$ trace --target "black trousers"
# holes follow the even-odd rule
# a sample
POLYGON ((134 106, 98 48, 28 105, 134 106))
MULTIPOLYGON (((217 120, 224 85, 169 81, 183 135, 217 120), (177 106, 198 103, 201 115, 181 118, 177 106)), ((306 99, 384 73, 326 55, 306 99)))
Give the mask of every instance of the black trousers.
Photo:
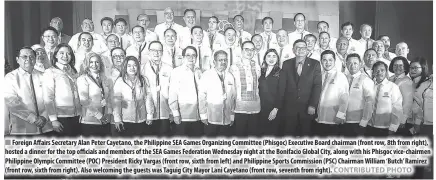
POLYGON ((284 136, 312 136, 314 135, 313 130, 313 124, 316 123, 314 119, 315 119, 315 115, 310 115, 306 113, 308 112, 299 112, 295 115, 291 115, 293 116, 288 115, 284 115, 283 118, 285 128, 284 131, 284 136))
POLYGON ((57 132, 57 136, 60 137, 77 137, 80 135, 81 129, 80 129, 81 127, 79 122, 80 118, 80 116, 76 116, 74 117, 58 117, 58 121, 62 124, 63 127, 62 132, 57 132))
POLYGON ((259 115, 259 121, 257 129, 257 133, 256 135, 260 137, 265 136, 272 136, 276 137, 280 135, 280 126, 282 122, 280 117, 281 117, 279 113, 280 112, 280 110, 276 116, 276 118, 270 121, 271 120, 268 120, 269 115, 272 109, 270 108, 266 109, 268 110, 262 111, 262 109, 259 115))
POLYGON ((320 138, 325 138, 329 136, 338 136, 339 134, 340 126, 337 124, 328 124, 318 123, 318 122, 314 124, 315 135, 316 135, 320 138))
POLYGON ((232 127, 234 126, 226 125, 218 125, 212 124, 208 123, 210 124, 204 126, 204 130, 205 136, 212 138, 217 137, 227 137, 232 136, 233 131, 232 127))
POLYGON ((121 131, 120 134, 123 137, 141 137, 146 135, 147 134, 147 130, 148 124, 147 126, 146 121, 145 121, 141 123, 137 123, 123 122, 124 126, 124 130, 121 131))
POLYGON ((204 130, 204 124, 200 121, 183 121, 179 124, 175 124, 174 127, 174 134, 175 136, 188 137, 199 137, 203 136, 204 130))
POLYGON ((150 136, 156 136, 161 137, 170 136, 170 123, 169 119, 159 119, 157 120, 153 120, 151 125, 149 127, 150 132, 150 136))
POLYGON ((233 128, 234 130, 233 135, 237 137, 243 137, 252 136, 256 136, 257 132, 257 125, 259 120, 259 115, 258 113, 254 114, 244 114, 236 113, 235 116, 233 128))
POLYGON ((376 128, 371 126, 367 126, 365 130, 366 130, 365 135, 365 136, 370 137, 387 137, 389 134, 389 129, 387 128, 384 129, 380 128, 376 128))
POLYGON ((365 132, 365 128, 360 126, 359 123, 345 123, 340 125, 340 134, 338 135, 343 136, 349 138, 357 137, 362 136, 364 136, 365 132))
POLYGON ((411 128, 413 128, 413 124, 407 123, 406 123, 404 128, 398 128, 395 134, 396 135, 406 137, 411 137, 413 136, 410 131, 411 128))
POLYGON ((88 137, 106 137, 110 135, 110 124, 99 125, 89 124, 81 124, 81 131, 83 136, 88 137))

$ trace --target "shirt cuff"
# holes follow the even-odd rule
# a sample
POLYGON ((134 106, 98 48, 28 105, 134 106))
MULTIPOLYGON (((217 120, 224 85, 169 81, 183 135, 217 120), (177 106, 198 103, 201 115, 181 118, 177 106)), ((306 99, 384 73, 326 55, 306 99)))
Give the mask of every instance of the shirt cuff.
POLYGON ((415 124, 417 125, 421 125, 422 124, 422 120, 420 119, 415 119, 415 124))
POLYGON ((341 119, 345 119, 345 113, 338 111, 336 117, 341 119))
POLYGON ((235 115, 230 115, 230 120, 233 121, 234 121, 234 119, 235 115))
POLYGON ((366 127, 369 121, 370 120, 361 120, 359 124, 360 126, 365 127, 366 127))
POLYGON ((31 112, 27 118, 27 121, 31 123, 32 124, 36 122, 37 118, 38 117, 34 114, 32 113, 31 112))
POLYGON ((180 114, 178 110, 174 110, 176 111, 172 111, 173 113, 174 118, 175 117, 180 116, 180 114))
POLYGON ((97 112, 95 116, 98 120, 102 119, 103 115, 101 112, 97 112))
POLYGON ((56 115, 49 115, 50 122, 51 121, 57 121, 58 120, 56 115))
POLYGON ((391 124, 389 128, 390 131, 396 132, 399 126, 400 125, 392 124, 391 124))
POLYGON ((202 120, 208 119, 207 118, 207 114, 200 114, 201 121, 202 120))
POLYGON ((149 120, 153 119, 153 114, 147 114, 147 120, 149 120))

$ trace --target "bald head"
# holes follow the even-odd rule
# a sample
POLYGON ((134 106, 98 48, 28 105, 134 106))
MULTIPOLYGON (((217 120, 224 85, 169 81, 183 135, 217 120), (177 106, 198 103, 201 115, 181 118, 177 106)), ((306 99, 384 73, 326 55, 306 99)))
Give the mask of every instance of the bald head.
POLYGON ((276 38, 277 36, 277 41, 281 47, 282 47, 288 44, 288 35, 286 30, 282 29, 278 30, 277 34, 276 38))
POLYGON ((347 38, 343 36, 339 37, 336 43, 336 47, 338 52, 341 54, 345 54, 347 52, 349 44, 349 42, 347 38))
POLYGON ((407 60, 407 56, 409 52, 409 49, 407 43, 403 42, 401 42, 396 45, 396 49, 395 52, 397 56, 401 56, 406 58, 407 60))
POLYGON ((164 11, 164 15, 166 23, 167 22, 173 22, 174 18, 174 12, 171 7, 167 7, 164 11))

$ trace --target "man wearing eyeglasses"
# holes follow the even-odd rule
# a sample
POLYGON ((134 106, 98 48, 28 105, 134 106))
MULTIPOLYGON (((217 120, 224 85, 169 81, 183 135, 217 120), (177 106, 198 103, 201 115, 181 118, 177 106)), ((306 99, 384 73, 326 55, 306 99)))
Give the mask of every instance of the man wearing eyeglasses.
MULTIPOLYGON (((146 40, 147 44, 149 44, 153 41, 157 41, 160 40, 157 34, 158 33, 152 32, 154 31, 149 30, 148 26, 150 25, 150 20, 147 14, 139 14, 137 18, 138 25, 143 27, 145 32, 144 34, 145 38, 145 42, 146 40)), ((132 35, 133 37, 133 34, 132 35)))
MULTIPOLYGON (((174 22, 174 12, 171 7, 167 7, 164 11, 164 13, 165 21, 157 25, 156 26, 154 31, 158 36, 160 41, 163 42, 165 38, 164 32, 168 29, 174 29, 176 32, 177 35, 183 27, 183 26, 180 25, 174 22)), ((177 39, 179 39, 178 37, 177 39)))
POLYGON ((305 30, 305 26, 306 22, 305 15, 302 13, 297 13, 294 17, 294 25, 296 28, 297 29, 293 32, 289 33, 289 43, 292 45, 295 41, 299 39, 304 40, 304 38, 307 34, 311 34, 311 33, 305 30))
MULTIPOLYGON (((59 35, 58 36, 58 44, 63 43, 68 43, 70 40, 71 38, 72 37, 62 32, 63 28, 63 22, 61 18, 60 17, 56 17, 52 19, 51 20, 49 25, 57 30, 59 35)), ((45 43, 43 38, 41 38, 40 43, 43 46, 45 46, 45 43)))
POLYGON ((148 63, 149 58, 148 55, 148 48, 147 48, 149 44, 145 41, 145 29, 141 26, 137 25, 132 28, 132 35, 134 40, 134 44, 131 45, 131 46, 126 49, 126 56, 132 56, 137 57, 141 64, 144 64, 148 63))
POLYGON ((44 48, 47 54, 47 55, 49 62, 50 62, 55 49, 58 44, 58 33, 56 29, 52 27, 48 27, 43 30, 42 38, 44 42, 44 48))
POLYGON ((242 59, 231 66, 230 73, 235 77, 236 95, 235 120, 234 121, 235 128, 234 135, 238 137, 255 136, 257 133, 258 116, 260 111, 260 100, 258 86, 258 79, 261 75, 260 68, 257 64, 253 59, 254 53, 254 46, 253 42, 249 41, 245 41, 242 45, 242 59))
MULTIPOLYGON (((181 28, 180 31, 176 32, 179 34, 179 47, 183 49, 191 44, 192 44, 191 32, 192 26, 193 28, 196 24, 196 12, 192 9, 186 9, 184 12, 184 16, 183 18, 185 22, 186 26, 186 27, 181 28)), ((208 47, 210 46, 209 42, 209 38, 207 36, 203 38, 203 45, 208 47)), ((203 32, 203 34, 206 34, 206 32, 203 32)))
POLYGON ((109 34, 106 39, 106 43, 108 48, 108 50, 104 52, 101 56, 105 67, 106 69, 106 71, 111 69, 113 65, 111 56, 111 52, 114 48, 119 47, 120 47, 120 42, 118 36, 114 34, 109 34))
POLYGON ((285 135, 290 136, 308 136, 313 135, 312 128, 312 123, 314 123, 316 108, 318 105, 320 98, 322 84, 320 62, 316 60, 307 57, 307 46, 305 41, 299 39, 294 42, 293 46, 293 50, 296 57, 284 62, 280 75, 278 92, 278 97, 276 100, 275 108, 270 112, 270 117, 275 118, 279 110, 281 111, 284 119, 286 119, 284 128, 285 130, 285 135))
MULTIPOLYGON (((84 19, 81 26, 82 30, 82 32, 88 32, 92 35, 94 43, 93 41, 93 44, 92 51, 98 54, 100 54, 104 52, 108 49, 106 45, 105 40, 100 34, 94 32, 94 25, 92 20, 88 19, 84 19)), ((79 33, 75 34, 68 43, 72 48, 74 52, 77 51, 78 48, 79 36, 81 33, 80 31, 79 33)))
POLYGON ((42 77, 43 73, 38 71, 34 71, 35 58, 36 54, 30 47, 24 47, 19 50, 16 58, 19 68, 9 73, 5 77, 5 85, 4 94, 5 105, 8 107, 10 115, 10 119, 7 125, 10 128, 6 134, 13 135, 49 135, 53 130, 51 123, 48 119, 47 111, 44 104, 42 86, 42 77))
POLYGON ((165 63, 162 63, 163 46, 161 42, 157 41, 152 41, 149 46, 150 63, 145 64, 141 70, 141 74, 148 80, 149 86, 151 90, 151 95, 153 102, 155 111, 151 118, 149 115, 147 118, 147 124, 151 125, 150 128, 150 135, 157 136, 166 136, 170 135, 170 120, 169 120, 171 111, 168 103, 169 87, 171 72, 173 69, 171 66, 165 63))
POLYGON ((212 52, 209 46, 205 46, 203 45, 203 41, 204 35, 201 26, 195 26, 191 29, 192 37, 192 42, 191 46, 195 47, 197 50, 198 55, 196 63, 196 67, 197 67, 203 72, 207 70, 212 68, 212 62, 211 60, 212 52))

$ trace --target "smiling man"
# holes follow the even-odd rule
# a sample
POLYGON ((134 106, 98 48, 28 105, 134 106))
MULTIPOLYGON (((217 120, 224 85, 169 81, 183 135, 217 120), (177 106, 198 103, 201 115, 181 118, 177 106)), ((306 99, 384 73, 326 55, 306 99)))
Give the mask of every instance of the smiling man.
MULTIPOLYGON (((191 37, 191 30, 196 24, 196 14, 195 10, 191 9, 186 9, 184 12, 184 16, 183 18, 185 22, 186 26, 180 29, 180 30, 178 33, 180 38, 179 41, 179 47, 183 49, 189 45, 192 44, 191 37)), ((203 38, 203 42, 202 44, 209 47, 210 46, 209 42, 209 38, 207 36, 203 38)), ((203 32, 203 34, 206 34, 206 32, 203 32)))
POLYGON ((160 23, 161 24, 156 25, 154 32, 158 35, 159 39, 159 41, 163 42, 165 38, 164 32, 168 29, 172 29, 176 31, 176 34, 180 32, 179 30, 183 28, 184 27, 174 22, 174 12, 171 7, 167 7, 164 11, 164 16, 165 18, 164 22, 160 23))
POLYGON ((307 34, 311 34, 311 33, 305 30, 306 21, 305 16, 303 13, 296 13, 294 17, 294 25, 296 28, 297 29, 293 32, 289 33, 289 43, 292 44, 297 40, 299 39, 304 40, 304 38, 307 34))
MULTIPOLYGON (((87 32, 93 37, 93 44, 92 51, 98 54, 100 54, 108 50, 107 46, 106 45, 105 40, 100 34, 96 33, 94 33, 94 25, 92 20, 90 19, 84 19, 81 26, 82 30, 82 32, 87 32)), ((81 33, 81 32, 76 34, 71 38, 71 39, 68 44, 71 48, 72 46, 73 51, 77 51, 78 47, 79 37, 81 33)))
MULTIPOLYGON (((292 45, 288 42, 289 40, 288 35, 286 30, 282 29, 279 29, 277 33, 277 39, 278 45, 274 47, 278 53, 279 55, 279 60, 280 64, 279 65, 281 69, 283 62, 296 56, 294 54, 292 51, 292 45)), ((260 63, 261 62, 263 63, 264 58, 262 55, 260 63)), ((261 63, 260 66, 262 65, 261 63)))
MULTIPOLYGON (((63 43, 68 43, 70 41, 71 37, 72 36, 66 35, 68 34, 63 33, 63 22, 61 18, 60 17, 56 17, 52 19, 51 20, 49 26, 55 28, 58 32, 58 44, 63 43)), ((44 42, 43 38, 41 38, 40 43, 43 47, 45 42, 44 42)))

